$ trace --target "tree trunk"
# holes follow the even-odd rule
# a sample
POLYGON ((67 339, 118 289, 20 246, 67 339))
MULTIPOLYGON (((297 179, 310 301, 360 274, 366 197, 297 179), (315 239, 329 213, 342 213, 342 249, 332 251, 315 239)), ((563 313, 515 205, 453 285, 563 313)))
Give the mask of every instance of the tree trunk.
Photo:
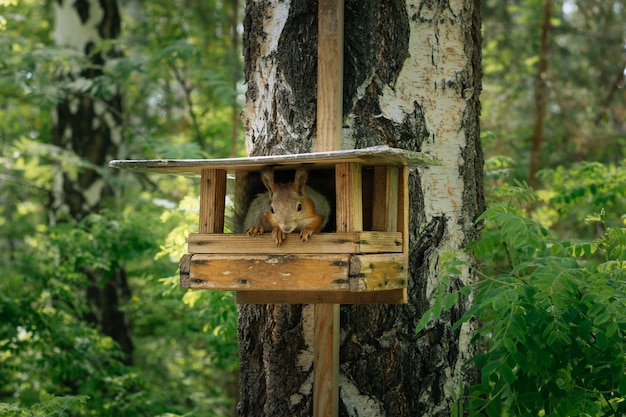
MULTIPOLYGON (((340 391, 340 416, 449 416, 451 406, 462 395, 461 388, 475 382, 475 374, 462 366, 473 354, 471 345, 472 323, 453 331, 452 326, 471 303, 465 298, 450 312, 418 334, 414 330, 423 312, 431 306, 433 289, 437 287, 441 256, 450 252, 473 263, 464 251, 468 243, 480 235, 475 219, 484 209, 482 181, 483 158, 479 140, 480 48, 480 14, 478 2, 470 0, 406 1, 347 0, 345 8, 343 148, 350 149, 382 144, 427 153, 441 160, 443 165, 410 172, 410 276, 408 305, 363 305, 341 306, 340 391)), ((304 0, 255 2, 248 0, 244 22, 245 78, 248 86, 247 101, 242 114, 246 131, 246 145, 250 155, 309 152, 315 143, 317 3, 304 0)), ((240 416, 312 416, 313 307, 309 305, 240 305, 239 320, 241 395, 238 411, 240 416)), ((452 286, 472 283, 475 277, 466 269, 452 286)))
MULTIPOLYGON (((56 0, 56 10, 55 42, 59 45, 74 49, 86 55, 89 63, 81 68, 73 68, 68 72, 61 75, 62 80, 71 82, 65 91, 66 95, 56 106, 54 118, 53 144, 81 158, 83 167, 74 167, 77 173, 57 165, 50 199, 49 214, 51 224, 63 221, 77 221, 100 209, 104 200, 114 195, 112 187, 96 168, 106 166, 107 161, 124 157, 122 137, 122 100, 119 87, 110 80, 101 77, 108 60, 118 55, 115 50, 97 51, 103 40, 115 39, 119 35, 121 23, 118 5, 115 0, 56 0), (90 86, 86 92, 84 86, 90 86)), ((124 270, 118 267, 107 278, 92 270, 83 270, 90 283, 86 291, 86 297, 91 310, 88 318, 104 333, 119 343, 126 355, 126 361, 130 364, 132 356, 132 344, 125 314, 120 309, 120 304, 130 293, 124 270)))
POLYGON ((548 90, 547 87, 547 79, 549 48, 551 26, 552 0, 543 0, 543 17, 541 31, 541 39, 539 55, 539 62, 536 76, 535 107, 535 116, 532 136, 531 141, 532 142, 528 182, 531 187, 536 188, 538 184, 537 174, 541 165, 541 151, 543 140, 543 132, 548 90))

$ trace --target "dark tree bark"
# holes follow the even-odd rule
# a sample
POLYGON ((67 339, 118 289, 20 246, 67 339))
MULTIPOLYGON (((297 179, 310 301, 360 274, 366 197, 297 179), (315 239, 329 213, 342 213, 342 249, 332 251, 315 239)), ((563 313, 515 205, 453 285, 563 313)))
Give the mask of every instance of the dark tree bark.
MULTIPOLYGON (((102 208, 103 202, 114 194, 113 188, 95 167, 105 167, 108 160, 124 158, 122 135, 122 97, 118 86, 101 78, 107 61, 119 54, 114 50, 104 52, 98 50, 102 41, 117 38, 120 32, 121 20, 118 5, 115 0, 57 0, 55 40, 60 45, 75 49, 88 57, 88 64, 82 68, 75 68, 62 75, 62 79, 87 83, 101 82, 98 95, 94 88, 87 92, 69 87, 65 90, 66 96, 56 107, 54 118, 53 144, 81 158, 83 165, 75 174, 58 165, 52 188, 49 210, 50 223, 78 221, 102 208)), ((90 269, 83 270, 89 282, 85 295, 91 310, 87 317, 96 327, 119 343, 125 354, 127 363, 131 363, 133 347, 126 315, 120 308, 123 301, 131 295, 124 270, 118 266, 108 277, 90 269)))
MULTIPOLYGON (((473 259, 463 252, 469 242, 479 237, 479 227, 474 221, 484 208, 482 174, 483 157, 479 138, 481 21, 478 1, 466 0, 407 1, 346 0, 345 10, 343 147, 349 149, 383 144, 427 153, 442 161, 442 166, 410 172, 410 276, 408 305, 363 305, 341 306, 340 395, 340 416, 448 416, 453 403, 463 395, 461 387, 475 382, 476 374, 463 366, 473 353, 470 343, 473 323, 468 323, 453 331, 452 325, 472 303, 466 298, 440 319, 416 335, 415 328, 423 312, 431 306, 443 254, 451 253, 472 263, 473 259)), ((247 148, 250 155, 309 152, 315 144, 317 3, 305 0, 256 2, 247 1, 244 38, 245 78, 248 88, 246 105, 243 112, 247 148)), ((239 330, 241 373, 239 416, 312 416, 313 307, 309 305, 240 305, 239 330)), ((451 289, 476 280, 468 269, 455 279, 451 289)))
POLYGON ((544 138, 543 133, 545 120, 548 89, 546 84, 547 80, 551 25, 552 9, 552 0, 543 0, 543 8, 539 57, 539 63, 535 80, 535 106, 534 110, 535 114, 533 130, 531 141, 532 142, 528 182, 531 187, 536 188, 538 184, 537 174, 541 165, 541 150, 544 138))

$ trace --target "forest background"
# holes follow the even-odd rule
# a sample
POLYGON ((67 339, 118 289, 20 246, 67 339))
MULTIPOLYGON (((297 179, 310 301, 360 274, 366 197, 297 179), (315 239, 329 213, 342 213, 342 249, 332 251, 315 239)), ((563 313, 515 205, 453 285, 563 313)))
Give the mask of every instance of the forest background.
MULTIPOLYGON (((234 415, 237 396, 236 310, 231 293, 178 289, 177 262, 197 221, 197 188, 184 177, 117 174, 102 166, 94 167, 76 155, 52 144, 53 110, 69 86, 57 78, 60 71, 85 58, 53 44, 54 2, 1 0, 0 15, 0 415, 234 415), (105 207, 73 223, 49 222, 50 195, 55 169, 60 167, 71 173, 96 168, 119 192, 105 207), (87 269, 97 269, 105 278, 123 264, 130 290, 121 304, 133 336, 130 355, 94 325, 91 309, 85 298, 87 269)), ((512 414, 597 415, 624 415, 626 391, 626 293, 624 275, 626 256, 626 171, 624 149, 626 142, 626 0, 483 0, 483 53, 482 130, 488 203, 483 238, 473 245, 484 278, 475 289, 476 307, 470 312, 485 323, 475 342, 487 346, 473 364, 483 371, 482 383, 466 389, 471 409, 497 416, 504 407, 512 414)), ((240 44, 244 6, 236 1, 129 1, 123 1, 121 38, 102 47, 124 51, 96 82, 82 86, 82 94, 97 98, 107 94, 106 85, 117 83, 123 90, 123 126, 128 159, 244 157, 243 130, 238 117, 244 93, 240 44)), ((435 319, 456 297, 442 297, 425 319, 435 319)), ((453 259, 447 273, 456 273, 453 259)))

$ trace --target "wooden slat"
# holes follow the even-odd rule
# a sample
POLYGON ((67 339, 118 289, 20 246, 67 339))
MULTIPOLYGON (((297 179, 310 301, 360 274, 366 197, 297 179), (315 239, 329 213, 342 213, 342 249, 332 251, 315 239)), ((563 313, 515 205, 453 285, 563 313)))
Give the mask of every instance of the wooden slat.
POLYGON ((350 258, 350 290, 357 292, 387 290, 397 288, 406 288, 408 279, 407 258, 404 254, 373 254, 369 255, 357 255, 350 258))
POLYGON ((406 304, 408 299, 406 288, 382 291, 359 292, 339 291, 244 291, 236 293, 236 302, 240 304, 316 304, 325 303, 348 304, 406 304))
POLYGON ((189 287, 200 289, 229 290, 241 291, 260 290, 302 289, 323 291, 348 290, 349 255, 220 255, 196 254, 191 257, 189 280, 189 287))
POLYGON ((199 233, 223 233, 224 229, 224 219, 226 188, 226 171, 217 169, 205 169, 201 171, 199 220, 199 233))
POLYGON ((403 166, 418 166, 441 165, 441 161, 429 155, 385 146, 377 146, 363 149, 343 150, 333 150, 313 153, 239 158, 205 159, 144 160, 114 160, 109 162, 108 166, 112 168, 126 169, 141 172, 190 175, 198 175, 202 169, 221 169, 229 172, 242 171, 258 171, 265 165, 293 166, 305 163, 311 165, 311 169, 331 169, 336 163, 345 162, 359 163, 364 166, 388 165, 403 166))
MULTIPOLYGON (((316 151, 334 151, 342 148, 342 137, 341 133, 343 116, 342 106, 343 82, 343 46, 344 0, 318 0, 317 85, 317 102, 316 151)), ((313 417, 338 417, 339 391, 338 375, 339 363, 339 333, 340 327, 339 304, 315 304, 314 317, 315 340, 314 346, 313 393, 313 417)), ((337 232, 352 232, 361 228, 344 228, 338 223, 346 216, 341 215, 343 209, 338 201, 336 209, 337 232)))
POLYGON ((372 230, 379 231, 396 231, 398 220, 398 181, 399 171, 398 167, 392 166, 375 166, 374 171, 373 198, 372 223, 372 230))
POLYGON ((403 244, 403 252, 408 258, 409 248, 409 201, 410 197, 408 188, 409 174, 409 167, 401 167, 399 171, 398 203, 397 207, 398 211, 397 220, 397 231, 402 233, 404 237, 403 244))
POLYGON ((314 352, 313 390, 318 394, 314 395, 313 416, 320 416, 329 417, 338 415, 339 389, 338 381, 339 367, 340 304, 314 304, 314 317, 315 321, 314 332, 315 347, 314 352))
POLYGON ((342 149, 342 125, 343 113, 342 109, 343 85, 343 13, 344 7, 343 0, 319 0, 318 7, 318 27, 317 96, 316 151, 330 151, 342 149))
POLYGON ((403 247, 402 234, 398 232, 353 232, 351 233, 321 233, 315 234, 305 242, 300 241, 298 233, 290 233, 281 246, 277 246, 269 233, 258 236, 248 236, 244 234, 190 234, 188 238, 188 253, 224 254, 347 254, 370 253, 393 253, 402 252, 403 247))
POLYGON ((336 187, 336 228, 337 232, 349 232, 360 231, 363 229, 362 208, 362 173, 360 164, 354 163, 337 163, 335 173, 336 177, 335 181, 336 187))
POLYGON ((189 277, 191 256, 190 254, 186 254, 181 257, 179 265, 180 283, 180 288, 189 288, 190 284, 189 283, 189 277))

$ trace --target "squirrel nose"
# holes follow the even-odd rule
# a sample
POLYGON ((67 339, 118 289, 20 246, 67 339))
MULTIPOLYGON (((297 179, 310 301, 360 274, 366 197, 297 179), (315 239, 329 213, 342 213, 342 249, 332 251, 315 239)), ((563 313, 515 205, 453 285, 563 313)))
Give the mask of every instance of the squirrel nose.
POLYGON ((280 229, 285 233, 289 233, 293 232, 296 227, 296 225, 286 224, 282 224, 284 225, 280 225, 280 229))

